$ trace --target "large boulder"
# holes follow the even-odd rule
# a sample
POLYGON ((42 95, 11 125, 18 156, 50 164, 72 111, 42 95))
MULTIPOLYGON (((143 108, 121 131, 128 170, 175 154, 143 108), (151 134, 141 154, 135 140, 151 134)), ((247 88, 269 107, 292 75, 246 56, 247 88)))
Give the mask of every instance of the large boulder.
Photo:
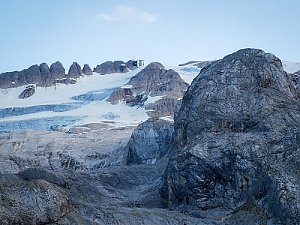
POLYGON ((129 141, 125 149, 125 153, 124 158, 126 165, 141 164, 153 164, 167 154, 170 149, 172 149, 174 141, 173 142, 174 135, 173 137, 174 132, 173 123, 165 120, 157 119, 152 118, 139 125, 133 132, 129 141))
POLYGON ((34 85, 30 85, 25 88, 25 89, 19 96, 20 99, 25 99, 31 97, 35 92, 35 87, 34 85))
POLYGON ((10 174, 0 175, 0 218, 1 224, 30 224, 34 225, 43 224, 48 224, 56 222, 68 213, 71 209, 67 194, 59 187, 42 179, 33 179, 29 181, 26 181, 16 175, 10 174))
POLYGON ((82 72, 86 75, 92 75, 93 74, 92 70, 88 64, 85 64, 82 70, 82 72))
POLYGON ((69 69, 68 74, 68 76, 66 77, 71 78, 79 78, 82 74, 82 70, 80 66, 77 62, 73 62, 69 69))
POLYGON ((300 103, 294 88, 282 66, 281 61, 273 55, 256 49, 243 49, 209 65, 202 70, 192 83, 183 99, 181 107, 175 118, 175 132, 177 148, 167 170, 165 187, 160 191, 171 207, 182 207, 189 213, 203 217, 207 216, 227 224, 282 224, 291 225, 300 223, 300 175, 300 103))

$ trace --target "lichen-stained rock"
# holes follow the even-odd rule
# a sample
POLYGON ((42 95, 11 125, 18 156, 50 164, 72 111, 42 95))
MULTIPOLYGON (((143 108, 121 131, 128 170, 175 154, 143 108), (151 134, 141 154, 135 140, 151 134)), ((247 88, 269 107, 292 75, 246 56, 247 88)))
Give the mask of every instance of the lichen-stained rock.
POLYGON ((67 194, 59 187, 42 179, 34 179, 27 182, 16 175, 10 174, 5 175, 0 175, 0 224, 30 224, 35 225, 52 223, 57 221, 67 214, 71 209, 67 194))
POLYGON ((282 66, 281 61, 273 55, 254 49, 243 49, 209 65, 202 70, 192 83, 182 101, 181 108, 175 116, 175 131, 177 150, 171 160, 165 177, 166 181, 165 185, 161 192, 171 207, 177 207, 181 206, 194 215, 203 216, 210 216, 227 224, 284 224, 289 225, 300 224, 300 175, 300 103, 295 90, 282 66))
POLYGON ((168 121, 159 119, 151 118, 141 124, 136 128, 132 134, 130 139, 125 149, 124 161, 126 165, 141 164, 153 164, 164 156, 173 148, 174 139, 174 132, 173 123, 168 121))

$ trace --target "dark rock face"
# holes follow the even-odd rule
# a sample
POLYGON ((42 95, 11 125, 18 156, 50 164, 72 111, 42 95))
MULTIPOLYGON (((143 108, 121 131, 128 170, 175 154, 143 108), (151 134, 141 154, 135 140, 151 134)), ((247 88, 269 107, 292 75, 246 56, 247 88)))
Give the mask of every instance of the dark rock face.
POLYGON ((134 99, 133 94, 133 93, 130 88, 121 88, 119 89, 114 91, 111 96, 110 96, 108 101, 112 103, 113 104, 117 104, 122 100, 124 100, 128 102, 132 101, 134 99))
POLYGON ((31 85, 27 86, 26 88, 19 96, 20 99, 23 99, 31 97, 35 92, 35 86, 31 85))
POLYGON ((19 77, 19 72, 17 71, 13 71, 15 72, 8 72, 0 74, 0 88, 6 89, 7 88, 11 88, 21 86, 26 84, 25 78, 23 77, 19 77))
POLYGON ((73 63, 70 67, 68 73, 68 77, 71 78, 78 78, 82 75, 82 71, 80 66, 77 62, 73 62, 73 63))
POLYGON ((281 61, 273 55, 254 49, 244 49, 227 56, 203 69, 198 76, 192 83, 183 99, 181 107, 175 118, 175 130, 177 150, 168 167, 165 186, 162 190, 162 194, 171 206, 181 206, 193 214, 200 216, 213 215, 214 219, 223 220, 223 224, 265 224, 269 223, 291 225, 300 223, 300 180, 299 176, 300 166, 300 103, 294 88, 282 66, 281 61))
POLYGON ((37 83, 41 81, 42 75, 40 69, 38 65, 34 65, 25 70, 19 71, 9 72, 0 74, 0 88, 10 88, 22 86, 28 84, 33 84, 37 83))
POLYGON ((51 77, 51 75, 49 67, 46 63, 42 63, 41 65, 40 63, 41 80, 41 82, 37 84, 40 86, 50 86, 52 81, 53 81, 51 77))
POLYGON ((130 60, 125 63, 127 67, 131 70, 133 70, 137 68, 135 64, 135 61, 131 60, 130 60))
POLYGON ((147 121, 139 125, 134 131, 125 149, 125 155, 124 160, 126 165, 141 164, 153 164, 167 154, 168 151, 173 148, 174 139, 174 129, 172 123, 164 120, 156 119, 148 119, 147 121))
POLYGON ((105 74, 118 73, 125 73, 129 71, 126 65, 123 61, 117 61, 111 62, 113 61, 108 61, 96 66, 96 68, 94 68, 94 72, 96 72, 103 75, 105 74))
POLYGON ((38 65, 34 65, 32 66, 27 69, 20 72, 19 77, 21 73, 25 78, 26 82, 29 84, 33 84, 41 81, 41 74, 40 69, 38 65))
POLYGON ((65 70, 61 62, 58 61, 54 63, 50 66, 50 72, 52 76, 53 79, 60 79, 64 77, 65 77, 65 70))
POLYGON ((0 175, 0 188, 1 192, 0 209, 0 218, 1 224, 48 224, 53 223, 65 216, 70 210, 70 206, 67 195, 62 189, 57 186, 42 179, 35 179, 28 181, 26 181, 15 175, 0 175))
POLYGON ((85 64, 82 70, 82 72, 86 75, 92 75, 93 71, 92 73, 92 70, 88 64, 85 64))

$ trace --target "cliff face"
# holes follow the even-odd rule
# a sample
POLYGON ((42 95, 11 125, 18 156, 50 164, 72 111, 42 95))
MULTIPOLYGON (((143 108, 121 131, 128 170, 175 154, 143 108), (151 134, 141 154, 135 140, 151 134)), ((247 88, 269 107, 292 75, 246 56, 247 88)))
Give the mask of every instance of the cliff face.
POLYGON ((299 191, 300 185, 299 173, 300 169, 300 103, 294 87, 291 83, 287 73, 283 69, 280 60, 273 55, 254 49, 243 49, 205 67, 194 80, 183 99, 181 107, 175 118, 175 132, 177 149, 168 167, 165 187, 162 191, 163 196, 168 200, 170 206, 181 206, 190 212, 202 216, 207 216, 207 212, 216 219, 225 221, 230 224, 265 224, 270 220, 277 224, 300 224, 300 195, 299 191))

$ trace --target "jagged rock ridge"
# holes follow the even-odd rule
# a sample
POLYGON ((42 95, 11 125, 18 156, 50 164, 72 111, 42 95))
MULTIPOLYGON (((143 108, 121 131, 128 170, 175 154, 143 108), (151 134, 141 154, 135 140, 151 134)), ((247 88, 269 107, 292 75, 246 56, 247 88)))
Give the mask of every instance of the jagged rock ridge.
POLYGON ((162 193, 171 206, 184 208, 191 214, 223 221, 223 224, 283 224, 292 225, 300 223, 299 205, 300 197, 300 181, 298 171, 300 171, 300 103, 294 88, 282 66, 281 61, 273 55, 254 49, 243 49, 205 67, 194 80, 183 99, 181 107, 175 118, 175 128, 177 149, 169 165, 166 175, 166 183, 162 193))

